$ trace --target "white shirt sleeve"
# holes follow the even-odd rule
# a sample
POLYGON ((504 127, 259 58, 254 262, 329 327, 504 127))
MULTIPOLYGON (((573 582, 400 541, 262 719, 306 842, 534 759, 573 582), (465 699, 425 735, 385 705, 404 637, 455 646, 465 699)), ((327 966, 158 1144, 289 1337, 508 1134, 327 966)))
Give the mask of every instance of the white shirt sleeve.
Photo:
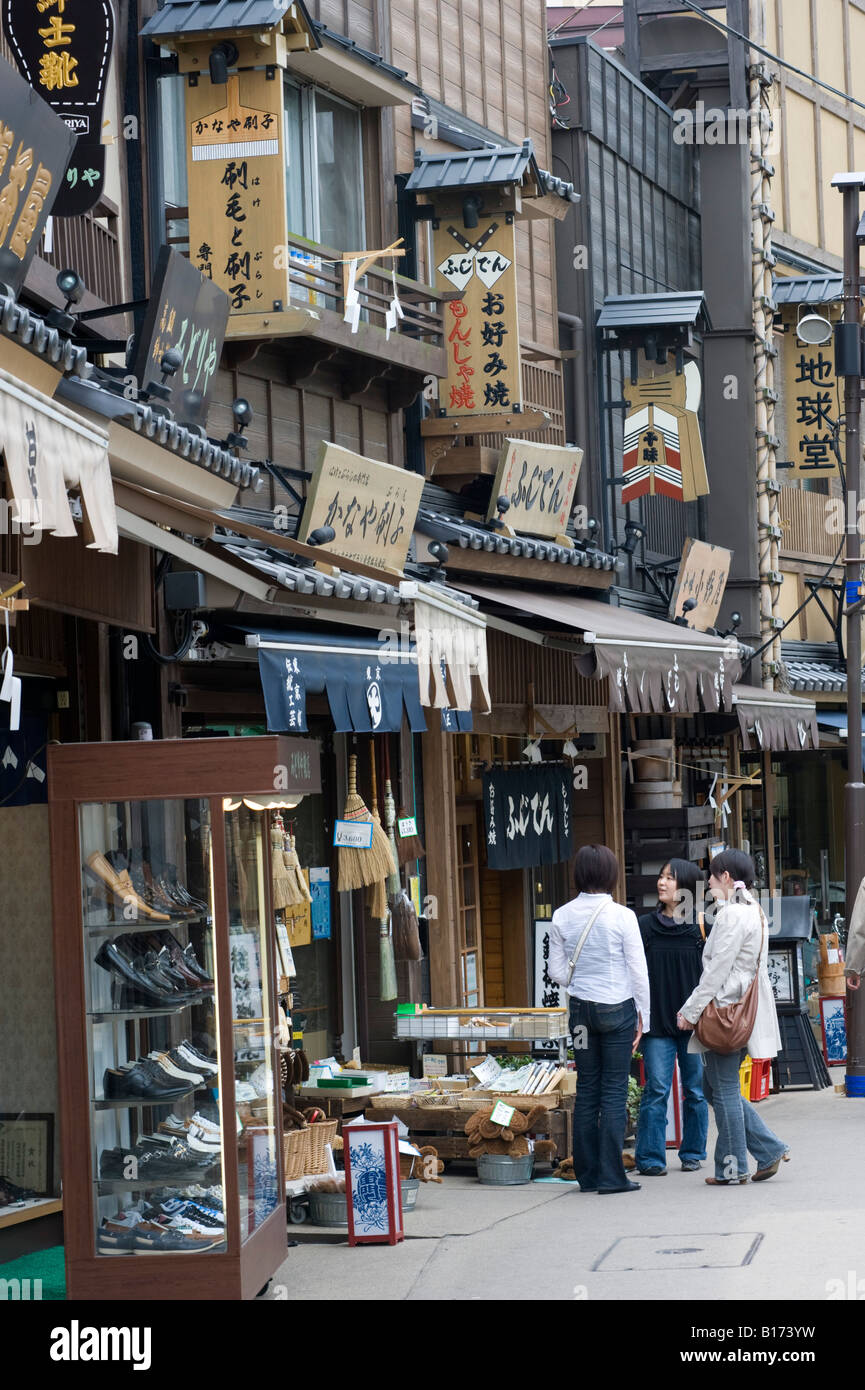
POLYGON ((547 966, 547 971, 551 979, 560 986, 566 987, 568 982, 568 957, 565 948, 562 929, 557 922, 558 911, 553 915, 550 936, 550 948, 547 966))
POLYGON ((648 971, 644 947, 636 915, 629 909, 624 909, 622 922, 623 934, 623 950, 629 976, 632 995, 642 1020, 643 1031, 648 1032, 650 1028, 650 995, 648 971))

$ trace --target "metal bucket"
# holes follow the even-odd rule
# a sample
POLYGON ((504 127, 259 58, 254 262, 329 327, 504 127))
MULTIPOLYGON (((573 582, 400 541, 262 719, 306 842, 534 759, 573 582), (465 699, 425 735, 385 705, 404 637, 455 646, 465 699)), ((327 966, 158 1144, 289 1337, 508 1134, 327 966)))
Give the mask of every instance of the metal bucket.
POLYGON ((514 1158, 507 1155, 482 1155, 476 1159, 479 1182, 491 1185, 520 1185, 529 1182, 532 1178, 534 1154, 514 1158))
MULTIPOLYGON (((325 1193, 309 1192, 310 1221, 315 1225, 326 1227, 347 1227, 347 1218, 346 1197, 344 1193, 325 1193)), ((401 1181, 402 1208, 404 1213, 415 1208, 420 1183, 419 1179, 409 1179, 401 1181)))

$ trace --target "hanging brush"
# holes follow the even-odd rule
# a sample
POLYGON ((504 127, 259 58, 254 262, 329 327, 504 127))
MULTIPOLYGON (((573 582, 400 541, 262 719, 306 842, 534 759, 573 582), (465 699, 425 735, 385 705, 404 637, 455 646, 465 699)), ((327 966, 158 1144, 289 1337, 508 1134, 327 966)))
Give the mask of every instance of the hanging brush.
POLYGON ((287 871, 283 856, 283 849, 285 833, 281 816, 277 812, 271 819, 272 871, 273 905, 275 910, 281 910, 297 902, 293 880, 287 871))
POLYGON ((338 891, 351 891, 385 880, 391 869, 392 858, 389 844, 380 824, 377 825, 357 790, 357 756, 353 754, 349 758, 348 781, 348 792, 342 819, 355 822, 373 823, 372 841, 370 849, 363 849, 341 846, 337 850, 338 873, 338 891))
MULTIPOLYGON (((398 872, 389 877, 387 886, 390 899, 394 956, 402 960, 421 960, 422 954, 417 917, 413 903, 403 887, 398 872)), ((395 851, 394 832, 396 812, 389 772, 389 751, 386 744, 385 756, 386 766, 385 799, 385 821, 391 844, 395 851)))
POLYGON ((286 871, 292 886, 292 890, 296 895, 293 900, 296 903, 311 902, 311 893, 296 850, 296 843, 294 835, 289 833, 286 838, 287 848, 283 852, 283 859, 286 871))

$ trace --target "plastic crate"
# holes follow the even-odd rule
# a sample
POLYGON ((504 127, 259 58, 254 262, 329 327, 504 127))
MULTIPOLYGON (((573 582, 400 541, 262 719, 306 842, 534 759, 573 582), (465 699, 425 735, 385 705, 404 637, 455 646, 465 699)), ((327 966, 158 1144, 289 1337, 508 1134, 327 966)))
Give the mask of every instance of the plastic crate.
POLYGON ((744 1099, 750 1099, 752 1068, 752 1058, 746 1057, 739 1070, 740 1082, 740 1093, 744 1099))
POLYGON ((749 1098, 752 1103, 763 1100, 769 1095, 771 1083, 771 1059, 752 1059, 749 1098))

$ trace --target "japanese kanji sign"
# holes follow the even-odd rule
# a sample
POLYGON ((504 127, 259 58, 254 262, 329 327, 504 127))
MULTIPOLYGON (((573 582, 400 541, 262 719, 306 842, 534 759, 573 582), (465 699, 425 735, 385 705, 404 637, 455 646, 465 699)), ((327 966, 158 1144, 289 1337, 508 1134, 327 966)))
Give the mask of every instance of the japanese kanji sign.
POLYGON ((297 539, 305 542, 313 531, 326 526, 334 527, 336 535, 325 547, 332 553, 398 574, 402 574, 423 488, 423 476, 386 464, 371 460, 334 444, 326 442, 321 444, 300 523, 297 539))
POLYGON ((179 422, 186 425, 206 425, 211 383, 220 358, 229 312, 228 297, 222 289, 205 276, 188 260, 166 245, 160 251, 147 312, 134 356, 134 371, 142 387, 162 380, 161 359, 169 349, 176 351, 182 359, 180 368, 165 383, 171 390, 170 406, 179 422))
POLYGON ((505 520, 515 531, 550 537, 565 533, 571 512, 584 451, 578 448, 525 442, 519 439, 506 439, 491 493, 487 521, 496 516, 498 496, 506 496, 510 504, 505 520))
MULTIPOLYGON (((535 919, 534 924, 534 996, 533 1003, 536 1008, 547 1008, 566 1007, 568 1003, 567 993, 564 987, 559 985, 550 977, 548 967, 550 950, 551 920, 535 919)), ((557 1044, 550 1040, 537 1040, 534 1045, 537 1050, 556 1052, 557 1044)))
POLYGON ((446 301, 443 307, 449 375, 440 381, 440 405, 447 415, 472 415, 510 412, 522 404, 521 372, 518 325, 514 227, 504 212, 496 212, 483 232, 465 229, 460 216, 442 212, 433 237, 437 287, 461 292, 463 298, 446 301))
POLYGON ((498 870, 535 867, 569 860, 572 853, 571 773, 566 767, 546 765, 538 767, 494 768, 483 774, 484 827, 488 868, 498 870))
POLYGON ((709 488, 698 419, 694 408, 688 408, 688 383, 686 374, 663 368, 653 368, 635 383, 626 380, 623 393, 630 408, 624 425, 622 502, 627 503, 643 495, 661 495, 687 502, 709 493, 709 488))
POLYGON ((226 85, 215 85, 202 73, 196 86, 187 88, 187 147, 190 261, 229 295, 231 313, 270 311, 276 299, 286 304, 289 298, 288 259, 278 254, 285 241, 286 215, 285 171, 282 148, 283 100, 281 81, 267 79, 264 69, 231 74, 226 85))
POLYGON ((80 216, 96 205, 104 190, 105 151, 102 116, 113 47, 114 17, 110 0, 3 0, 3 27, 22 75, 77 137, 63 183, 59 184, 53 214, 59 216, 80 216))
POLYGON ((671 619, 682 616, 683 605, 688 599, 695 598, 697 606, 684 615, 689 626, 699 631, 705 631, 716 624, 730 569, 733 552, 722 547, 688 538, 685 545, 669 609, 671 619))
POLYGON ((784 337, 786 449, 778 461, 791 464, 783 470, 786 477, 804 477, 827 476, 837 473, 837 460, 832 448, 832 427, 843 412, 843 389, 839 396, 835 372, 834 341, 819 345, 803 344, 796 339, 794 323, 790 320, 790 330, 784 337))
POLYGON ((36 251, 45 222, 50 212, 75 142, 74 135, 27 83, 4 59, 0 58, 0 281, 17 291, 23 284, 29 264, 36 251))

